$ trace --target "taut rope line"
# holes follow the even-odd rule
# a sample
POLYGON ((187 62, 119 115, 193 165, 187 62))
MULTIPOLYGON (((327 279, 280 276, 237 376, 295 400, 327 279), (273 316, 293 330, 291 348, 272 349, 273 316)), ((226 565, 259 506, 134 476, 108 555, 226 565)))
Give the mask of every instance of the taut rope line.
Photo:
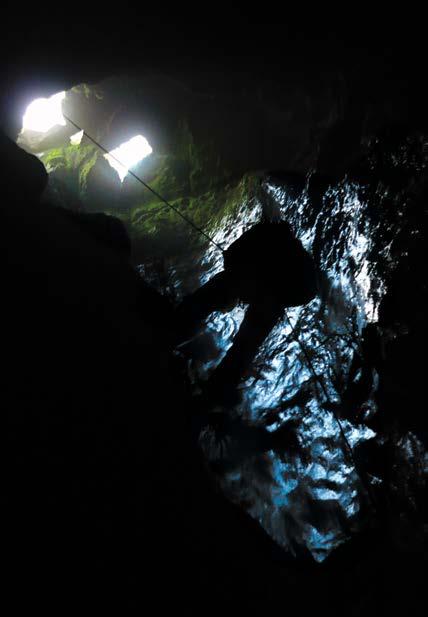
MULTIPOLYGON (((186 216, 176 207, 170 203, 161 195, 132 171, 128 169, 129 174, 146 188, 161 201, 176 213, 193 228, 202 235, 219 250, 223 253, 224 251, 221 246, 214 241, 211 237, 186 216)), ((63 117, 72 125, 80 131, 93 143, 100 149, 107 154, 123 167, 126 168, 124 164, 91 136, 83 129, 67 116, 63 113, 63 117)))

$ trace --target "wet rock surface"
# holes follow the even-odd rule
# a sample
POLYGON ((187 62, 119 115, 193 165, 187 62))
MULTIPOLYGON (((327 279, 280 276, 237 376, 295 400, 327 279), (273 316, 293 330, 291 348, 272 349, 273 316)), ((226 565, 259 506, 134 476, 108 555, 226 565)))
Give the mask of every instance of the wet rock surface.
MULTIPOLYGON (((412 402, 421 395, 417 383, 411 386, 402 358, 391 359, 391 351, 412 344, 412 327, 408 321, 404 327, 396 314, 395 327, 385 323, 385 313, 398 290, 391 282, 398 276, 416 236, 424 235, 426 208, 423 204, 423 189, 416 195, 414 173, 423 174, 425 157, 424 140, 417 136, 415 144, 408 136, 394 144, 401 156, 399 161, 395 152, 386 153, 391 144, 384 137, 382 155, 390 160, 389 177, 377 176, 379 162, 369 157, 373 177, 383 179, 364 186, 346 180, 334 184, 326 182, 320 192, 318 176, 310 177, 298 195, 285 184, 269 179, 263 185, 264 199, 273 200, 281 214, 316 260, 322 282, 320 296, 306 306, 290 309, 263 345, 254 365, 254 375, 242 384, 243 402, 231 412, 255 426, 274 432, 291 421, 296 422, 301 451, 288 453, 286 446, 257 457, 244 457, 240 464, 236 460, 222 477, 222 485, 229 496, 246 507, 279 543, 293 551, 296 544, 308 548, 317 560, 322 560, 366 520, 359 513, 362 501, 365 511, 367 496, 361 485, 361 477, 372 486, 374 494, 379 485, 386 491, 409 493, 405 487, 392 486, 383 469, 372 462, 385 456, 402 460, 404 443, 408 444, 415 492, 400 516, 412 516, 411 511, 420 508, 423 455, 424 430, 421 423, 416 430, 412 408, 404 394, 406 382, 412 402), (400 173, 405 179, 399 194, 388 204, 389 181, 395 181, 400 173), (338 421, 354 453, 350 458, 338 421), (413 211, 410 219, 402 212, 406 207, 413 211), (400 396, 401 410, 392 398, 400 396), (421 453, 416 457, 410 443, 421 453), (391 404, 389 421, 384 422, 391 404)), ((238 307, 229 314, 214 313, 207 321, 198 341, 188 344, 192 368, 200 380, 207 378, 228 349, 246 308, 238 307)), ((406 300, 409 319, 420 333, 427 332, 418 306, 426 287, 417 243, 410 255, 416 268, 406 300)), ((232 438, 220 444, 214 432, 206 430, 202 440, 208 457, 217 462, 238 447, 232 438)), ((230 226, 238 234, 260 214, 261 204, 250 200, 238 213, 230 226)), ((213 273, 220 267, 215 247, 210 247, 201 262, 209 259, 213 273)), ((216 242, 228 245, 228 222, 214 237, 216 242)), ((400 302, 403 306, 404 285, 400 290, 400 302)))
MULTIPOLYGON (((416 331, 426 340, 426 326, 420 306, 427 288, 420 248, 426 242, 425 159, 425 138, 400 134, 382 136, 369 143, 364 183, 346 179, 334 182, 314 174, 304 182, 288 175, 282 182, 275 173, 263 182, 261 192, 250 193, 234 212, 222 221, 212 238, 225 248, 259 220, 267 202, 286 220, 318 264, 321 295, 306 306, 289 309, 262 347, 254 365, 254 374, 241 384, 242 402, 225 410, 228 421, 205 427, 200 436, 201 446, 225 494, 254 517, 280 545, 301 559, 308 551, 316 561, 337 565, 359 543, 374 541, 383 557, 389 554, 388 576, 400 583, 405 561, 417 586, 423 531, 425 429, 420 410, 422 376, 417 367, 412 371, 402 357, 413 357, 420 368, 416 331), (256 456, 251 441, 259 430, 278 432, 291 424, 299 447, 287 440, 256 456), (249 433, 234 430, 235 422, 246 423, 249 433), (352 449, 352 458, 344 442, 338 420, 352 449), (401 176, 399 192, 395 182, 401 176)), ((195 338, 180 349, 189 362, 189 372, 196 384, 209 378, 229 348, 247 310, 244 304, 227 313, 213 313, 195 338)), ((209 244, 188 267, 181 259, 162 275, 168 284, 159 288, 173 290, 178 297, 210 279, 223 268, 220 253, 209 244)), ((408 602, 418 611, 414 597, 397 596, 396 610, 408 602)), ((388 593, 387 586, 378 595, 379 607, 388 593)))

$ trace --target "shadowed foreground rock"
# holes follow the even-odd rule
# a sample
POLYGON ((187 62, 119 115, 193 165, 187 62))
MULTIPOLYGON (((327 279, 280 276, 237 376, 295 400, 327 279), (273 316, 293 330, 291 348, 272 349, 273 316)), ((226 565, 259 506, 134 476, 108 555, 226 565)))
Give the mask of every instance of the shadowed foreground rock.
POLYGON ((2 390, 2 429, 1 433, 3 541, 2 562, 8 573, 3 582, 21 604, 57 606, 60 612, 68 605, 106 607, 116 599, 119 607, 143 606, 164 596, 167 608, 192 609, 201 602, 207 590, 214 585, 220 603, 226 599, 242 602, 242 586, 252 588, 260 603, 266 603, 270 585, 255 584, 261 574, 265 579, 277 549, 257 525, 213 490, 198 454, 190 442, 185 424, 186 396, 184 379, 165 341, 163 317, 155 294, 144 289, 124 257, 77 218, 59 209, 41 205, 37 199, 47 178, 41 164, 4 140, 1 156, 11 163, 2 181, 2 242, 7 251, 7 268, 3 280, 3 319, 2 352, 5 369, 2 390), (22 175, 22 183, 12 181, 11 172, 22 175))

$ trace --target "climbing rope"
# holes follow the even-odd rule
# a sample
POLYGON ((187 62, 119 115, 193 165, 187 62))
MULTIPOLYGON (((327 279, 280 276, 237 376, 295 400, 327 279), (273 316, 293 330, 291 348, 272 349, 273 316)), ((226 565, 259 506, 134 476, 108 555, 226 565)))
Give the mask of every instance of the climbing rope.
MULTIPOLYGON (((183 220, 204 237, 219 250, 223 253, 224 251, 221 246, 217 243, 205 232, 186 216, 176 207, 169 202, 148 184, 128 168, 128 173, 167 206, 179 215, 183 220)), ((107 154, 124 168, 126 167, 118 158, 111 153, 77 124, 67 116, 64 113, 63 116, 70 124, 76 128, 94 144, 100 149, 107 154)))

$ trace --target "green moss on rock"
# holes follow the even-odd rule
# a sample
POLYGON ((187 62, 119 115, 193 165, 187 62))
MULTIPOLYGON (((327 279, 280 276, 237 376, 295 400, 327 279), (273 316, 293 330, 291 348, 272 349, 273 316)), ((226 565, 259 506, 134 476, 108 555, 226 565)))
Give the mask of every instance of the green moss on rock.
MULTIPOLYGON (((127 226, 137 255, 142 259, 146 254, 169 256, 194 249, 207 243, 206 238, 200 234, 177 213, 162 202, 158 200, 147 204, 143 204, 134 208, 124 217, 118 212, 114 213, 120 216, 127 226)), ((170 201, 171 204, 198 227, 208 234, 213 235, 221 226, 225 218, 234 215, 242 204, 253 196, 258 184, 257 180, 254 176, 246 175, 239 181, 204 192, 199 195, 178 198, 170 201)))
POLYGON ((158 195, 162 196, 195 225, 213 235, 225 217, 233 214, 255 189, 254 177, 250 175, 235 179, 222 165, 211 144, 196 144, 186 121, 181 121, 177 128, 175 137, 167 152, 152 154, 133 168, 134 173, 150 185, 157 195, 139 183, 129 174, 120 185, 115 169, 109 168, 101 151, 91 144, 69 145, 46 152, 42 157, 48 171, 56 180, 60 180, 83 204, 84 209, 103 211, 118 217, 124 222, 132 239, 137 262, 151 256, 175 255, 199 247, 207 241, 176 212, 165 204, 158 195))
POLYGON ((42 155, 41 160, 45 165, 48 173, 54 175, 55 178, 65 183, 75 194, 78 199, 82 199, 86 193, 88 177, 101 155, 100 151, 93 144, 79 145, 73 145, 71 144, 65 147, 52 149, 42 155))

